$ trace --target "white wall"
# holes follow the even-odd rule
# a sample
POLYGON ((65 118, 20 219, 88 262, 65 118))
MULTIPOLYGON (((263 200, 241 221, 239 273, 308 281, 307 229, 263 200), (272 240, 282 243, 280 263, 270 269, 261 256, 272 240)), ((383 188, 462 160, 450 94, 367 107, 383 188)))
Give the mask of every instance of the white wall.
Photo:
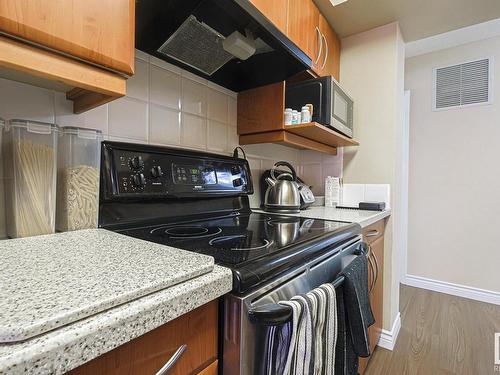
MULTIPOLYGON (((237 94, 214 84, 172 65, 148 55, 140 51, 136 51, 135 75, 127 81, 127 96, 77 116, 72 113, 72 103, 64 98, 66 94, 0 78, 0 118, 20 118, 55 123, 61 126, 76 126, 101 129, 106 139, 120 141, 154 144, 203 150, 218 153, 230 154, 239 141, 236 130, 237 120, 237 94)), ((326 155, 313 151, 302 151, 274 144, 244 146, 252 169, 256 192, 251 200, 254 206, 259 205, 260 195, 258 184, 261 171, 268 169, 278 160, 287 160, 297 167, 299 176, 303 176, 308 183, 314 185, 314 192, 322 195, 324 190, 323 177, 327 175, 339 176, 342 172, 342 154, 340 149, 339 156, 326 155)))
POLYGON ((500 36, 411 58, 406 60, 405 87, 411 91, 409 205, 408 274, 492 291, 500 292, 500 279, 498 272, 500 253, 498 249, 500 197, 500 175, 499 171, 500 146, 500 36), (432 86, 433 68, 450 64, 454 64, 485 57, 493 57, 493 104, 432 112, 432 86))
POLYGON ((343 157, 344 170, 343 175, 345 183, 357 183, 390 184, 392 214, 387 224, 385 238, 384 273, 384 314, 383 325, 384 329, 390 330, 399 310, 399 276, 400 266, 399 257, 400 231, 398 226, 401 208, 401 183, 402 167, 401 163, 402 107, 404 72, 404 43, 397 23, 393 23, 342 39, 340 83, 353 97, 355 103, 354 118, 354 136, 360 143, 359 147, 345 149, 343 157))

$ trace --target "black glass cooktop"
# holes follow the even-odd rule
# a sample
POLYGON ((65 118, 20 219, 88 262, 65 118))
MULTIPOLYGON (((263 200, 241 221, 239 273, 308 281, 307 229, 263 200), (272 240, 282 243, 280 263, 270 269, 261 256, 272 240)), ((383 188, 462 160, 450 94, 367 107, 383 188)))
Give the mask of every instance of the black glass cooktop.
POLYGON ((237 265, 238 267, 255 260, 279 253, 293 246, 310 242, 327 234, 349 225, 345 223, 331 221, 279 215, 273 215, 253 212, 226 217, 205 220, 176 223, 126 230, 121 233, 138 238, 187 250, 213 256, 217 263, 233 268, 237 265))

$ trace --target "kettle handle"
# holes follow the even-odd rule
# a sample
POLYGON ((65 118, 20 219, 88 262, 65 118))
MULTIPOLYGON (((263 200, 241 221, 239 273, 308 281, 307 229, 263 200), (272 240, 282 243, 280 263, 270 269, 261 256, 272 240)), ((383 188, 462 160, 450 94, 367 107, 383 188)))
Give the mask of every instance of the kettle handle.
POLYGON ((292 165, 289 163, 285 161, 277 161, 279 162, 275 163, 270 172, 270 174, 272 179, 276 180, 275 171, 276 168, 280 166, 286 166, 292 173, 292 175, 293 181, 297 181, 297 177, 296 172, 292 165))

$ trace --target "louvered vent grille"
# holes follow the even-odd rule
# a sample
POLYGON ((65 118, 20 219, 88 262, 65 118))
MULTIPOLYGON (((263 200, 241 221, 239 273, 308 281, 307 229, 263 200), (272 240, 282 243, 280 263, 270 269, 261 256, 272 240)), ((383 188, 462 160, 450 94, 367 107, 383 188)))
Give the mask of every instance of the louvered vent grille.
POLYGON ((489 58, 461 64, 435 69, 435 108, 438 109, 454 107, 459 107, 472 104, 489 103, 490 99, 490 71, 491 67, 489 58))

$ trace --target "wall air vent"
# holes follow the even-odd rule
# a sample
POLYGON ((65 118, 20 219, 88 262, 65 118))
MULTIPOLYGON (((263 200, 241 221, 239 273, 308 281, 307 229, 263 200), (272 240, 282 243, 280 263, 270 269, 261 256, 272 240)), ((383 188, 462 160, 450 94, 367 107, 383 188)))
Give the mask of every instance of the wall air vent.
POLYGON ((461 64, 438 68, 434 69, 434 96, 433 109, 436 110, 454 108, 459 108, 472 105, 487 104, 491 104, 491 79, 492 63, 490 59, 483 59, 461 64))

